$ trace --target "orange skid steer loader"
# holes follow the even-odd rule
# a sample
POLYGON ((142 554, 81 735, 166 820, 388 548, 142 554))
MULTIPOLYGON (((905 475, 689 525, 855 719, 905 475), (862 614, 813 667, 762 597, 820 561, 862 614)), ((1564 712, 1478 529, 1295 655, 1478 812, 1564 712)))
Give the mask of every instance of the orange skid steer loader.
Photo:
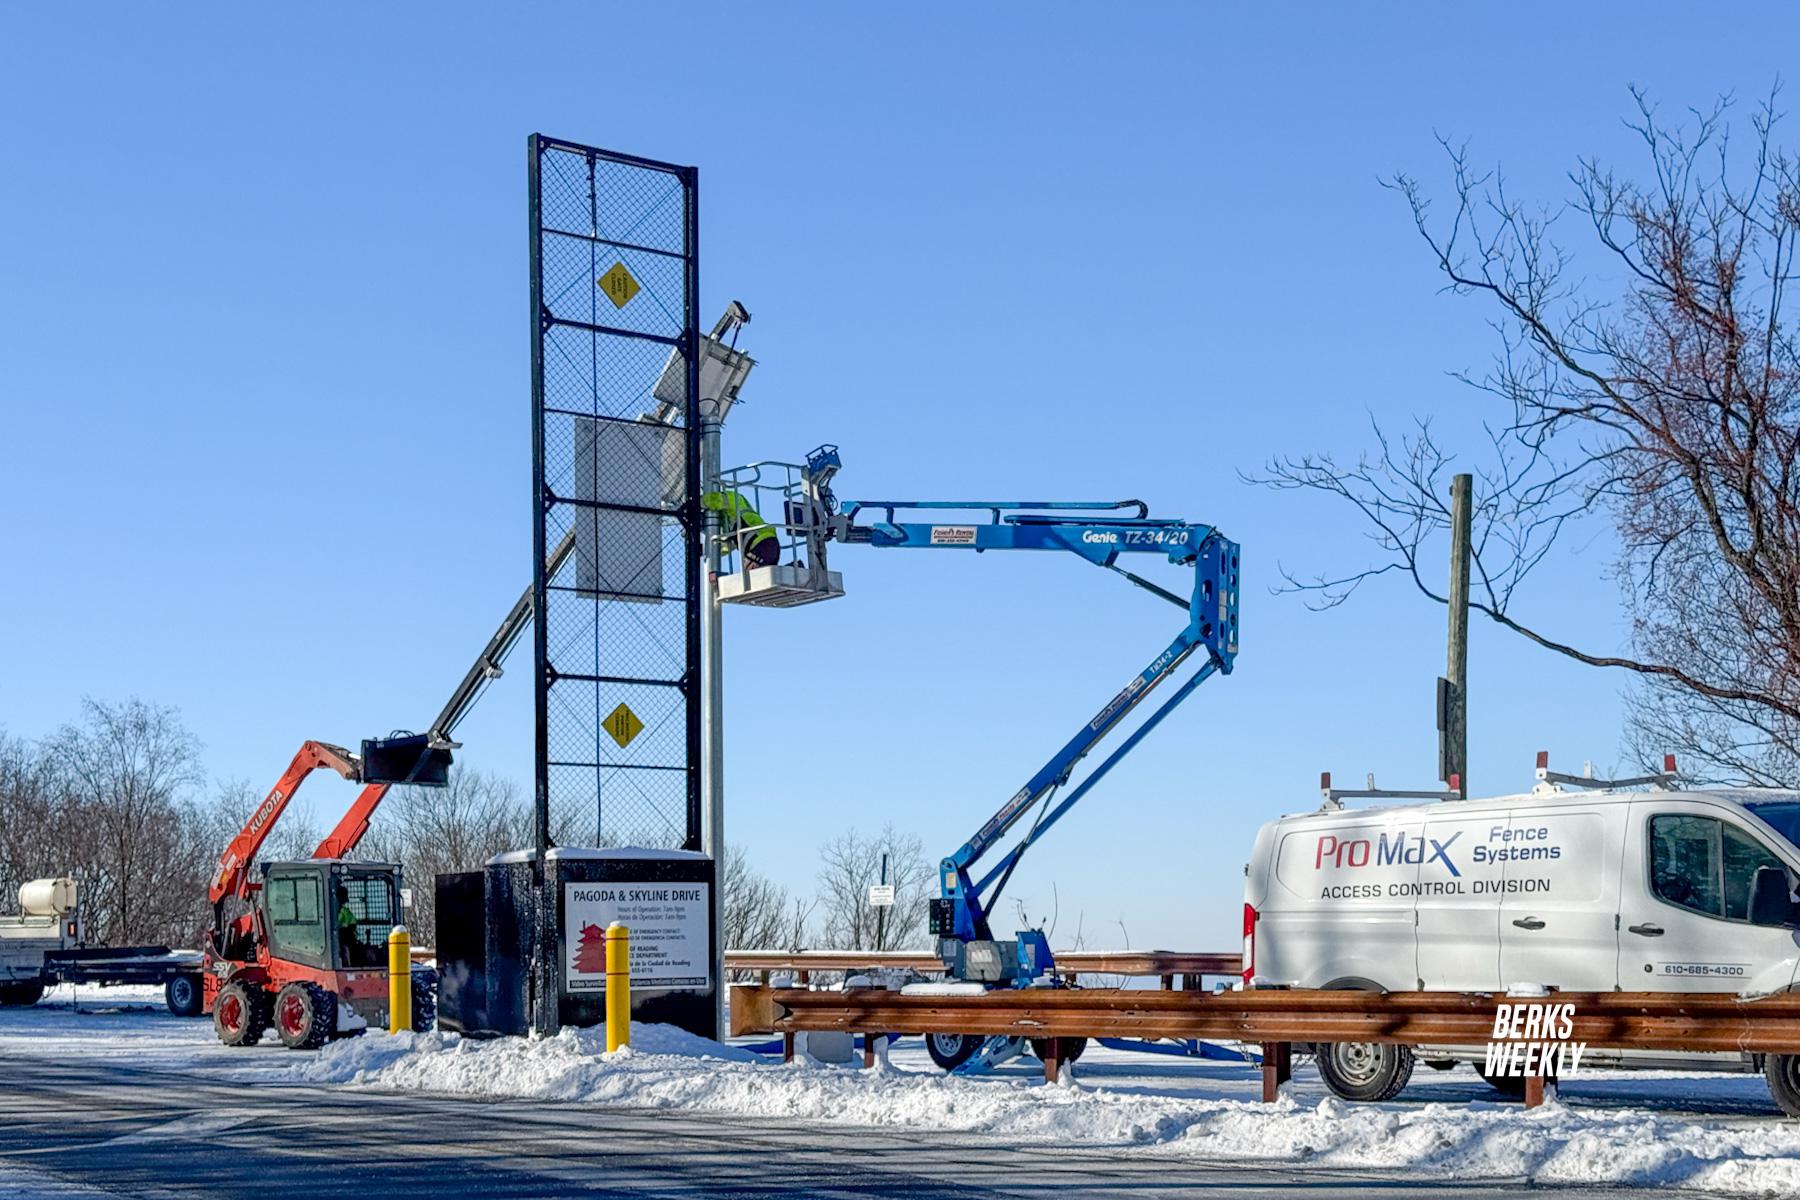
MULTIPOLYGON (((331 1038, 388 1026, 388 935, 401 920, 402 872, 398 865, 347 860, 368 827, 371 816, 393 782, 434 785, 446 783, 450 752, 417 735, 365 744, 361 757, 324 742, 307 741, 277 784, 225 851, 209 890, 214 922, 203 951, 204 1001, 221 1042, 234 1046, 255 1045, 272 1024, 284 1046, 299 1049, 317 1048, 331 1038), (365 785, 347 814, 309 860, 253 864, 258 850, 305 776, 322 767, 365 785), (386 762, 397 752, 412 759, 413 766, 396 774, 386 762)), ((435 1021, 435 976, 431 971, 414 969, 412 1028, 429 1031, 435 1021)))

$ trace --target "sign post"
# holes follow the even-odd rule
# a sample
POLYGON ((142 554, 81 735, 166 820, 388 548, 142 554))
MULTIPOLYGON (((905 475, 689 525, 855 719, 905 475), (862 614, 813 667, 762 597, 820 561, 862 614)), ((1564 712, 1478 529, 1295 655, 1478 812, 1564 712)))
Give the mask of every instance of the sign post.
POLYGON ((888 883, 888 855, 884 853, 881 860, 881 882, 869 889, 869 904, 877 908, 876 951, 885 950, 885 926, 888 909, 892 907, 895 901, 895 887, 888 883))

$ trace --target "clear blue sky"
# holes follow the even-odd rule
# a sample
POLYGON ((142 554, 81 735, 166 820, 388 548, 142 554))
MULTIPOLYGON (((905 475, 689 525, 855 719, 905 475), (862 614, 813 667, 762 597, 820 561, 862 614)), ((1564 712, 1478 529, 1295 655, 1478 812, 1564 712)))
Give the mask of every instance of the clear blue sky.
MULTIPOLYGON (((1366 557, 1349 516, 1321 501, 1246 488, 1236 477, 1279 451, 1362 447, 1368 418, 1432 412, 1465 429, 1483 410, 1446 372, 1483 365, 1494 343, 1477 303, 1443 295, 1401 204, 1376 178, 1404 168, 1443 188, 1437 131, 1506 163, 1520 191, 1555 198, 1577 154, 1629 159, 1629 83, 1679 106, 1769 87, 1800 29, 1785 5, 1694 23, 1675 5, 1273 6, 998 4, 974 6, 643 6, 7 7, 0 17, 0 561, 0 727, 35 737, 74 715, 83 694, 176 704, 206 745, 210 772, 268 785, 303 737, 343 741, 426 722, 529 574, 524 138, 533 130, 701 167, 704 318, 736 296, 756 314, 743 343, 761 362, 726 438, 727 461, 796 456, 823 440, 843 447, 842 495, 1144 497, 1158 512, 1216 523, 1244 545, 1243 646, 1236 675, 1209 683, 1041 847, 1013 890, 1096 943, 1212 948, 1234 944, 1242 863, 1261 820, 1314 804, 1317 772, 1425 787, 1435 770, 1431 682, 1442 669, 1442 613, 1394 582, 1324 616, 1269 591, 1276 565, 1351 566, 1366 557)), ((955 847, 1175 632, 1170 609, 1071 559, 846 552, 847 599, 801 611, 733 611, 728 629, 730 827, 765 871, 804 888, 817 843, 852 823, 917 831, 934 857, 955 847)), ((1537 748, 1570 766, 1618 761, 1621 676, 1586 672, 1479 628, 1472 647, 1472 776, 1479 791, 1524 787, 1537 748)), ((1560 560, 1521 603, 1553 631, 1610 648, 1624 639, 1600 542, 1560 560)), ((465 726, 465 762, 528 781, 530 704, 521 661, 465 726)), ((318 780, 312 802, 335 813, 350 793, 318 780)))

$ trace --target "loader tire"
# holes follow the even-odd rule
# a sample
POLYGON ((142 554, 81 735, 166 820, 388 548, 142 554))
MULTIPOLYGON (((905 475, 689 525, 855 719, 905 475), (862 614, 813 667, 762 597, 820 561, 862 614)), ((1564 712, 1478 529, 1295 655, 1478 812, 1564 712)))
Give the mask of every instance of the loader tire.
POLYGON ((336 1032, 338 996, 317 984, 308 982, 296 982, 285 985, 275 999, 274 1021, 278 1035, 283 1045, 290 1049, 318 1049, 336 1032))
POLYGON ((412 1030, 416 1033, 427 1033, 435 1030, 437 1011, 437 976, 435 972, 418 972, 413 975, 412 986, 412 1030))
POLYGON ((201 1016, 204 1011, 204 1000, 202 980, 199 975, 182 974, 171 977, 165 985, 165 1000, 168 1010, 176 1017, 189 1018, 201 1016))
POLYGON ((1800 1055, 1780 1054, 1767 1054, 1765 1058, 1764 1069, 1765 1077, 1773 1099, 1789 1118, 1800 1118, 1800 1055))
POLYGON ((223 1044, 235 1047, 252 1046, 259 1042, 268 1027, 271 1007, 267 993, 260 987, 239 982, 225 984, 215 998, 213 1016, 216 1033, 223 1044))
POLYGON ((1392 1044, 1346 1043, 1319 1044, 1316 1049, 1316 1064, 1323 1080, 1332 1092, 1343 1099, 1368 1102, 1392 1101, 1404 1088, 1412 1075, 1414 1057, 1410 1046, 1392 1044))
MULTIPOLYGON (((1085 1037, 1066 1037, 1061 1039, 1062 1065, 1073 1064, 1081 1057, 1087 1046, 1089 1040, 1085 1037)), ((1030 1043, 1033 1052, 1040 1061, 1044 1060, 1049 1052, 1049 1039, 1033 1038, 1030 1043)))
POLYGON ((0 1006, 9 1007, 26 1007, 36 1004, 44 995, 46 988, 42 980, 0 985, 0 1006))

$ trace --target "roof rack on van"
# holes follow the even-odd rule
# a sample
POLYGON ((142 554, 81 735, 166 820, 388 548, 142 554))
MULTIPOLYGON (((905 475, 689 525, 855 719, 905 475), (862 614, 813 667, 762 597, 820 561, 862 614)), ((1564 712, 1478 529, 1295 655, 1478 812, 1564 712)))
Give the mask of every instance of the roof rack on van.
POLYGON ((1332 787, 1331 772, 1321 772, 1320 785, 1322 801, 1320 811, 1343 810, 1342 800, 1347 798, 1462 800, 1458 777, 1452 776, 1450 790, 1394 790, 1377 788, 1373 773, 1367 774, 1367 789, 1337 789, 1332 787))
POLYGON ((1648 785, 1658 790, 1669 790, 1678 780, 1675 754, 1665 754, 1663 772, 1643 776, 1621 779, 1601 779, 1594 776, 1591 762, 1586 764, 1585 773, 1579 776, 1549 770, 1549 756, 1547 751, 1538 751, 1535 774, 1538 781, 1533 791, 1544 792, 1558 790, 1559 785, 1597 789, 1617 789, 1648 785))

